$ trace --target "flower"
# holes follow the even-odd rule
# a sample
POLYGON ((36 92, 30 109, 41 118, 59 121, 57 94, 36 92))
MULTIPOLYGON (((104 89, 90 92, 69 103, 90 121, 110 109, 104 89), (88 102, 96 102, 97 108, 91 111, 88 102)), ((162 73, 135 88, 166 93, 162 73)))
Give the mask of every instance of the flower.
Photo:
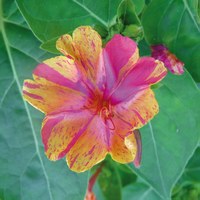
POLYGON ((152 53, 152 57, 159 60, 163 62, 164 64, 173 74, 180 75, 184 73, 184 68, 183 70, 184 63, 182 62, 173 54, 163 45, 155 45, 151 46, 152 53))
POLYGON ((76 29, 73 33, 73 37, 67 34, 60 37, 57 42, 56 47, 65 55, 51 58, 38 65, 33 73, 34 80, 24 80, 23 95, 27 101, 46 115, 43 121, 41 132, 46 155, 51 160, 62 159, 66 154, 66 160, 68 165, 73 171, 80 172, 87 170, 104 159, 109 153, 113 160, 122 163, 128 163, 133 161, 141 153, 137 151, 138 143, 133 131, 143 126, 158 113, 158 104, 150 87, 164 78, 167 72, 162 62, 156 60, 150 57, 139 58, 138 48, 135 42, 128 38, 117 34, 102 49, 102 42, 98 33, 88 26, 83 26, 76 29))

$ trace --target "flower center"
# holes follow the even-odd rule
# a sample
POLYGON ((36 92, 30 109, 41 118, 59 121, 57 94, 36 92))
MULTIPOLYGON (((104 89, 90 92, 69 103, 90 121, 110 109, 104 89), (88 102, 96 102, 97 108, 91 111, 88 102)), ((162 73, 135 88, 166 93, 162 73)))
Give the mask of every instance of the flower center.
POLYGON ((115 128, 115 127, 114 123, 112 119, 114 116, 114 115, 112 111, 112 107, 108 101, 103 101, 103 102, 100 109, 99 114, 104 120, 104 122, 105 126, 111 130, 114 130, 115 128))

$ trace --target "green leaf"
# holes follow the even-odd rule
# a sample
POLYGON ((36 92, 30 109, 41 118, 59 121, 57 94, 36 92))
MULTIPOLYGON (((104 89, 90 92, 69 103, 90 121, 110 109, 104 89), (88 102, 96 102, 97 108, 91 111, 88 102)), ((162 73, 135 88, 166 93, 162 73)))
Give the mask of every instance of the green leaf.
POLYGON ((200 117, 200 106, 199 108, 200 97, 199 90, 195 84, 187 71, 182 76, 176 76, 169 73, 163 82, 163 86, 155 90, 157 100, 158 100, 160 109, 159 114, 149 123, 141 129, 142 143, 143 144, 142 149, 143 149, 141 166, 138 170, 131 165, 135 172, 149 184, 160 196, 163 200, 170 199, 172 189, 177 180, 183 172, 184 169, 187 163, 198 144, 200 136, 200 125, 199 121, 200 117))
POLYGON ((150 47, 149 46, 145 40, 144 38, 143 40, 139 41, 138 45, 139 51, 141 57, 144 56, 149 56, 151 53, 150 47))
POLYGON ((126 165, 122 164, 118 164, 117 166, 116 164, 118 172, 120 176, 121 182, 122 187, 123 187, 130 184, 135 182, 137 179, 137 177, 135 173, 133 173, 133 171, 126 165))
POLYGON ((121 182, 118 170, 117 169, 114 162, 109 158, 107 158, 103 163, 103 167, 101 173, 99 174, 98 181, 99 185, 104 196, 105 200, 121 200, 121 182))
POLYGON ((130 25, 132 24, 137 25, 141 25, 140 21, 137 15, 136 14, 135 10, 135 6, 133 2, 130 0, 123 0, 119 6, 118 10, 117 11, 118 20, 121 20, 124 25, 130 25))
POLYGON ((42 49, 51 52, 49 53, 60 54, 60 52, 55 48, 56 46, 56 42, 59 37, 55 37, 57 38, 54 38, 43 43, 42 44, 40 47, 42 49))
POLYGON ((128 25, 128 27, 127 25, 122 33, 124 36, 129 36, 127 37, 133 38, 137 41, 141 40, 143 36, 143 31, 141 26, 133 25, 128 25))
POLYGON ((200 185, 200 147, 198 147, 193 156, 187 165, 185 169, 184 173, 182 177, 183 179, 189 181, 193 183, 199 183, 200 185))
POLYGON ((200 147, 198 147, 186 167, 183 174, 176 185, 173 191, 173 199, 175 200, 184 199, 182 198, 189 199, 198 199, 198 194, 200 197, 200 147), (197 198, 194 198, 195 197, 197 198))
POLYGON ((31 72, 36 65, 44 59, 50 56, 38 48, 40 44, 35 38, 27 27, 13 0, 0 1, 0 64, 0 128, 0 199, 9 200, 17 199, 52 200, 59 200, 66 199, 78 200, 83 199, 86 191, 88 175, 87 173, 79 174, 74 173, 69 170, 64 159, 56 162, 51 162, 46 158, 41 140, 40 133, 41 121, 44 116, 33 108, 29 107, 27 103, 23 100, 21 90, 24 78, 31 78, 31 72))
POLYGON ((184 62, 186 67, 195 79, 195 80, 200 81, 200 69, 199 65, 200 61, 200 20, 198 14, 198 0, 161 0, 152 0, 152 1, 147 8, 144 13, 142 18, 142 22, 146 39, 151 44, 157 44, 161 43, 166 45, 170 50, 172 52, 176 54, 178 58, 184 62))
MULTIPOLYGON (((64 34, 73 32, 73 30, 79 26, 88 25, 101 25, 108 29, 108 28, 114 24, 116 20, 115 16, 117 11, 118 6, 121 0, 96 1, 88 0, 83 1, 81 0, 59 0, 61 1, 53 0, 44 1, 36 0, 28 0, 30 1, 22 0, 17 0, 18 5, 21 11, 26 19, 32 30, 39 39, 44 43, 51 40, 64 34)), ((49 49, 52 51, 52 48, 49 49)), ((51 47, 54 45, 50 45, 51 47)))
POLYGON ((141 40, 143 36, 143 31, 140 20, 137 15, 135 10, 135 6, 132 0, 123 0, 119 6, 119 7, 117 11, 118 21, 119 24, 120 22, 123 26, 125 28, 121 31, 123 35, 130 37, 136 40, 137 41, 141 40))
POLYGON ((141 13, 145 5, 145 0, 132 0, 135 6, 135 10, 138 16, 140 13, 141 13))
POLYGON ((125 200, 156 200, 161 200, 161 198, 156 194, 152 188, 147 186, 146 184, 142 183, 136 183, 128 185, 127 186, 123 188, 122 199, 125 200))
POLYGON ((198 0, 198 14, 200 18, 200 1, 198 0))

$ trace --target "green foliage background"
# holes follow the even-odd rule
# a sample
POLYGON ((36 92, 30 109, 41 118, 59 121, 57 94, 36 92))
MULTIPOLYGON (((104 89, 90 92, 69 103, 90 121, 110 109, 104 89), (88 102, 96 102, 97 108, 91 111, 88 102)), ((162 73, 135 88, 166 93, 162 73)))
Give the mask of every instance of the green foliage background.
POLYGON ((16 0, 0 0, 0 154, 0 199, 5 200, 31 199, 36 200, 60 200, 64 199, 77 200, 84 199, 88 181, 89 172, 77 174, 69 170, 64 159, 56 162, 51 162, 45 157, 40 135, 40 130, 42 114, 30 106, 23 100, 21 91, 23 80, 31 77, 32 71, 38 63, 58 53, 55 48, 55 40, 64 33, 72 33, 75 28, 81 25, 92 25, 101 35, 105 43, 116 33, 120 33, 138 41, 141 55, 149 55, 149 45, 163 43, 184 62, 186 69, 184 75, 176 76, 169 73, 162 82, 161 87, 154 89, 155 94, 160 106, 160 112, 153 120, 141 129, 143 151, 141 167, 137 169, 132 165, 120 165, 108 159, 104 161, 104 167, 94 188, 98 200, 166 200, 170 199, 181 200, 200 200, 200 92, 197 86, 200 80, 200 21, 199 14, 200 4, 198 0, 153 0, 149 1, 139 0, 105 0, 99 1, 83 0, 16 0))

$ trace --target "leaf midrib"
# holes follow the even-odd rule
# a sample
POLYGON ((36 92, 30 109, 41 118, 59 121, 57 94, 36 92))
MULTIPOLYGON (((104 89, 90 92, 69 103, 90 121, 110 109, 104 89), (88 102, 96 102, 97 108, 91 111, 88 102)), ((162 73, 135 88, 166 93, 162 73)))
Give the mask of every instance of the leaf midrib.
POLYGON ((108 26, 107 22, 106 22, 99 17, 87 7, 83 4, 79 2, 76 0, 71 0, 78 5, 86 11, 94 18, 106 27, 108 26))
POLYGON ((162 171, 161 169, 159 157, 158 155, 156 142, 154 136, 153 128, 152 127, 151 122, 148 123, 150 131, 153 144, 153 146, 155 154, 157 166, 160 179, 161 185, 162 185, 162 189, 164 193, 164 196, 167 197, 168 197, 166 189, 165 184, 163 177, 162 171))
POLYGON ((53 200, 53 197, 51 192, 49 179, 45 169, 44 165, 39 149, 39 145, 37 139, 35 130, 33 124, 30 112, 27 104, 23 98, 21 87, 17 72, 15 68, 14 60, 13 60, 11 52, 9 43, 7 38, 5 29, 4 25, 3 10, 3 4, 2 0, 0 0, 0 28, 2 35, 4 43, 7 53, 11 68, 13 73, 13 77, 16 82, 17 86, 18 89, 22 99, 28 118, 30 125, 35 144, 36 152, 40 161, 42 169, 43 169, 44 175, 46 179, 47 184, 47 188, 49 193, 50 200, 53 200))
MULTIPOLYGON (((184 12, 185 11, 186 11, 190 14, 189 15, 194 23, 195 26, 200 33, 200 29, 199 26, 194 17, 187 2, 187 0, 182 0, 182 1, 184 5, 184 6, 182 13, 183 11, 182 15, 184 12)), ((172 3, 174 3, 174 0, 170 0, 172 1, 169 1, 167 6, 164 10, 162 16, 161 16, 157 26, 157 34, 160 40, 160 38, 159 29, 162 21, 168 10, 172 3)), ((179 31, 178 32, 182 19, 183 15, 182 16, 181 14, 181 18, 178 25, 177 29, 176 38, 178 37, 179 31)))

